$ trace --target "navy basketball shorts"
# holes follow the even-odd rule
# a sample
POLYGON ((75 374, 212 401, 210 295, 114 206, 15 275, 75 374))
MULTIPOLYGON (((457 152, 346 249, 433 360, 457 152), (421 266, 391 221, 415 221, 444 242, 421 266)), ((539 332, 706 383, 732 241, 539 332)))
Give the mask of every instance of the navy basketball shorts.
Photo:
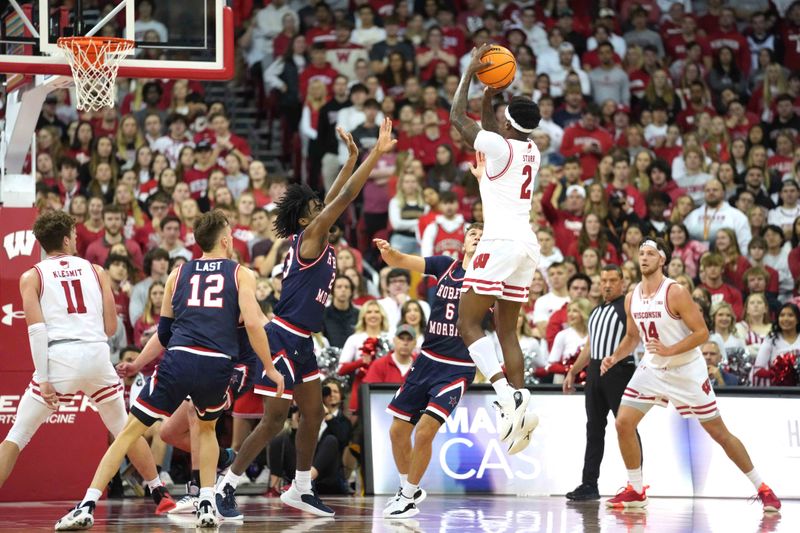
MULTIPOLYGON (((316 380, 321 378, 314 351, 314 343, 310 336, 302 333, 290 330, 280 324, 273 321, 267 324, 265 328, 267 334, 273 362, 276 368, 284 376, 284 392, 281 399, 293 400, 293 394, 295 385, 316 380)), ((263 365, 259 359, 257 366, 257 375, 254 389, 255 393, 263 396, 276 397, 276 384, 264 375, 264 369, 263 365)))
POLYGON ((403 384, 389 404, 386 411, 393 416, 415 425, 423 414, 428 414, 443 424, 456 407, 475 377, 475 367, 454 365, 436 361, 421 354, 414 363, 403 384))
POLYGON ((242 397, 252 389, 255 383, 255 379, 258 371, 257 366, 257 357, 250 359, 240 359, 233 364, 233 372, 230 379, 230 391, 233 402, 242 397))
POLYGON ((220 417, 231 402, 230 391, 233 369, 233 361, 223 356, 204 356, 178 349, 171 349, 166 351, 165 355, 131 407, 131 413, 144 424, 150 426, 156 421, 170 416, 189 395, 199 418, 203 420, 214 420, 220 417))

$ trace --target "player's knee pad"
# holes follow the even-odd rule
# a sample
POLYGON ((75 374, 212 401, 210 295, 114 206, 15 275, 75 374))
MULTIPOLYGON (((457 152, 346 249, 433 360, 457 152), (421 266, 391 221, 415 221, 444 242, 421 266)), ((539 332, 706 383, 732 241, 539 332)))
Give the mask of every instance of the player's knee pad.
POLYGON ((127 419, 127 413, 125 409, 123 396, 120 396, 113 400, 96 406, 104 424, 111 434, 116 438, 122 431, 125 426, 127 419))
POLYGON ((15 443, 21 451, 30 441, 38 429, 54 411, 47 407, 44 403, 33 398, 32 394, 29 389, 23 395, 19 405, 14 423, 8 433, 5 440, 15 443))

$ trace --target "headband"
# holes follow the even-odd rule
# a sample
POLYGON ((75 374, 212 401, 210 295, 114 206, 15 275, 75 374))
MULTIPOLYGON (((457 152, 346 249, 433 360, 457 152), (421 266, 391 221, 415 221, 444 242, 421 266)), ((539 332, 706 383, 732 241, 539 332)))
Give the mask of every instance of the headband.
POLYGON ((664 251, 660 249, 658 245, 655 241, 649 239, 644 241, 643 241, 640 246, 640 251, 643 247, 648 246, 652 247, 656 249, 660 256, 666 260, 666 255, 664 251))
POLYGON ((507 106, 504 111, 505 118, 511 123, 512 127, 517 130, 523 133, 532 133, 536 128, 524 128, 512 118, 509 111, 509 107, 507 106))

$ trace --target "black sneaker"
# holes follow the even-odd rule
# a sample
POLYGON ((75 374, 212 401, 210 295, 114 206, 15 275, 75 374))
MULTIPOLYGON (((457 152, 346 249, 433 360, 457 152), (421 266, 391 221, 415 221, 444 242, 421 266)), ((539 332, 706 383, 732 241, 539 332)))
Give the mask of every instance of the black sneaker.
POLYGON ((222 493, 216 492, 216 498, 217 512, 223 519, 232 520, 243 520, 243 515, 238 508, 235 498, 235 489, 230 484, 226 484, 223 488, 222 493))
POLYGON ((600 500, 600 495, 597 486, 584 483, 565 495, 567 499, 574 501, 600 500))

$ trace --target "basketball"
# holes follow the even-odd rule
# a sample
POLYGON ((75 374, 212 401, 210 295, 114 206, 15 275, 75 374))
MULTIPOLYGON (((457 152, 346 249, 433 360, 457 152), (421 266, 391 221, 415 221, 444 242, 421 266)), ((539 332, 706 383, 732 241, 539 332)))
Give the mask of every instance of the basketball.
POLYGON ((498 45, 494 45, 482 55, 481 62, 491 62, 493 66, 477 74, 478 78, 483 84, 497 89, 506 87, 513 81, 516 71, 516 60, 512 53, 504 47, 498 45))

